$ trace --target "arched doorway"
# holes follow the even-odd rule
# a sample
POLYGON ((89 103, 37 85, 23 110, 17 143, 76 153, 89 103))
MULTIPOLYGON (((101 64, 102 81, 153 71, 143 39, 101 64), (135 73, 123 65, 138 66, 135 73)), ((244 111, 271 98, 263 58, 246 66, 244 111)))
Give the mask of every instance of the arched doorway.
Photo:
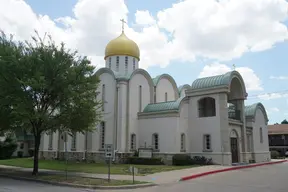
POLYGON ((232 130, 230 134, 230 145, 231 151, 232 163, 238 163, 239 161, 239 153, 238 134, 235 130, 232 130))

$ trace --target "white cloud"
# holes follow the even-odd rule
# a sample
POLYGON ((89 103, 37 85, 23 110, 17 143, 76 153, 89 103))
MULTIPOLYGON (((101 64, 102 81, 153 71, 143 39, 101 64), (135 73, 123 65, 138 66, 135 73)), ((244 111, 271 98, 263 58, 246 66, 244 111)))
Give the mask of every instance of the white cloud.
POLYGON ((279 108, 275 107, 274 107, 267 109, 268 116, 269 115, 273 114, 271 113, 276 113, 280 111, 279 108))
POLYGON ((283 80, 288 80, 288 76, 270 76, 270 79, 283 80))
MULTIPOLYGON (((259 78, 251 68, 247 67, 239 67, 234 70, 236 70, 240 73, 245 83, 247 91, 258 91, 263 90, 263 88, 261 84, 261 80, 259 78)), ((224 74, 232 70, 231 68, 224 64, 214 63, 215 64, 206 65, 203 69, 199 75, 199 77, 205 77, 219 75, 224 74)))
POLYGON ((275 107, 268 109, 272 112, 279 112, 280 111, 279 108, 275 107))
POLYGON ((135 14, 136 19, 136 23, 140 25, 148 25, 155 24, 156 21, 155 20, 151 15, 149 11, 145 10, 146 11, 141 11, 137 10, 135 14))
MULTIPOLYGON (((145 68, 154 65, 167 66, 172 60, 177 59, 183 61, 192 61, 198 56, 223 60, 239 57, 244 53, 250 51, 258 51, 270 48, 277 42, 281 42, 288 38, 287 27, 282 23, 287 17, 287 13, 288 3, 284 0, 259 0, 255 1, 247 0, 236 1, 228 0, 208 0, 204 1, 184 0, 174 4, 169 8, 162 10, 157 13, 155 19, 148 11, 139 10, 135 14, 136 27, 142 27, 137 30, 127 26, 126 32, 129 37, 137 42, 141 50, 141 66, 145 68)), ((64 41, 70 48, 77 48, 80 52, 93 58, 92 62, 96 65, 104 65, 103 57, 106 44, 112 39, 119 35, 121 28, 120 18, 126 19, 129 11, 123 0, 107 0, 103 1, 95 0, 78 0, 73 10, 73 17, 66 16, 53 20, 48 16, 35 14, 29 5, 22 0, 0 0, 0 17, 1 29, 8 33, 14 33, 18 38, 25 39, 29 38, 34 29, 37 29, 40 33, 49 32, 57 42, 64 41), (64 27, 58 27, 60 22, 64 27)))
POLYGON ((266 100, 270 100, 275 99, 284 98, 288 97, 288 93, 284 93, 286 92, 282 93, 267 93, 259 95, 258 96, 259 99, 266 100))

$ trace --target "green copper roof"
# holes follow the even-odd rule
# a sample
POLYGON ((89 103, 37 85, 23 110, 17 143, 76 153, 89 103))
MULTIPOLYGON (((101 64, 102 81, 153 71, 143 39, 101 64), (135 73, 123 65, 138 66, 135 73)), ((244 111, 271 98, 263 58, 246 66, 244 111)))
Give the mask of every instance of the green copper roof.
POLYGON ((259 108, 264 114, 265 118, 268 118, 267 115, 265 108, 262 103, 258 102, 248 106, 245 106, 245 115, 249 117, 254 117, 256 113, 256 110, 259 108))
MULTIPOLYGON (((248 117, 253 117, 253 119, 256 113, 257 108, 260 108, 264 114, 265 118, 268 120, 267 114, 265 109, 263 105, 261 104, 263 103, 254 103, 254 104, 246 106, 245 107, 245 116, 248 117)), ((228 112, 232 112, 235 111, 235 106, 233 104, 229 104, 228 111, 228 112)))
POLYGON ((179 107, 181 102, 184 97, 181 97, 175 101, 164 102, 149 104, 144 108, 143 112, 146 113, 153 112, 168 111, 175 110, 179 110, 179 107))
POLYGON ((192 87, 191 86, 187 84, 185 84, 183 85, 178 87, 178 91, 180 96, 181 92, 184 88, 188 89, 192 87))
POLYGON ((219 86, 224 85, 229 85, 230 81, 230 76, 231 78, 232 73, 238 72, 234 71, 230 71, 232 72, 228 72, 225 74, 215 76, 200 78, 196 79, 192 84, 192 89, 197 89, 210 88, 219 86))
POLYGON ((124 74, 120 75, 122 74, 119 74, 119 72, 113 71, 114 74, 117 80, 118 79, 129 80, 131 77, 132 73, 127 73, 123 75, 124 74))
POLYGON ((162 75, 159 75, 154 78, 152 80, 154 84, 155 87, 159 81, 159 80, 161 76, 162 75))

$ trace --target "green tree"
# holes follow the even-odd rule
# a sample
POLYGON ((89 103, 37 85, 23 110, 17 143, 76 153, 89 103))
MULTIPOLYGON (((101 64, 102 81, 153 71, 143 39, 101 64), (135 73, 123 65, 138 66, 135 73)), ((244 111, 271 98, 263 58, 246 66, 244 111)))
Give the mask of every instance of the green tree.
POLYGON ((14 130, 20 129, 32 132, 35 140, 33 176, 38 173, 38 158, 41 136, 45 133, 58 131, 71 133, 80 132, 93 131, 101 119, 101 109, 102 103, 97 98, 97 90, 99 83, 99 78, 94 74, 95 69, 86 57, 82 57, 78 54, 67 49, 63 43, 58 47, 51 38, 44 37, 40 38, 37 32, 30 42, 21 42, 13 40, 12 36, 8 37, 2 32, 0 36, 0 130, 14 130))
POLYGON ((282 124, 288 124, 288 122, 285 118, 281 123, 282 124))

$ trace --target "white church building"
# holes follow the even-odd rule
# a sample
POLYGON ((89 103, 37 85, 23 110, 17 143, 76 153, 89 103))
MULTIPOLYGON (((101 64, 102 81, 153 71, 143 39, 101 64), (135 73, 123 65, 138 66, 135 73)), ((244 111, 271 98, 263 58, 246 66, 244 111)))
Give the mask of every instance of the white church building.
MULTIPOLYGON (((221 75, 196 79, 192 84, 178 86, 173 78, 168 73, 152 78, 146 70, 140 68, 140 51, 136 43, 129 39, 123 31, 120 36, 108 43, 105 52, 105 58, 106 66, 98 70, 97 74, 101 81, 99 99, 103 100, 103 120, 94 132, 83 134, 78 133, 67 139, 67 150, 70 159, 82 160, 83 158, 97 161, 104 160, 105 144, 112 144, 115 151, 115 156, 120 158, 134 153, 138 148, 147 147, 153 148, 153 156, 162 157, 165 162, 171 162, 173 154, 185 153, 194 156, 204 156, 212 159, 214 163, 228 165, 240 162, 259 162, 270 161, 270 155, 268 143, 268 133, 267 126, 268 118, 264 107, 260 102, 249 106, 244 105, 247 94, 243 79, 237 71, 232 71, 221 75)), ((64 141, 58 132, 48 135, 44 133, 40 147, 40 156, 46 158, 63 158, 65 149, 64 141)))

